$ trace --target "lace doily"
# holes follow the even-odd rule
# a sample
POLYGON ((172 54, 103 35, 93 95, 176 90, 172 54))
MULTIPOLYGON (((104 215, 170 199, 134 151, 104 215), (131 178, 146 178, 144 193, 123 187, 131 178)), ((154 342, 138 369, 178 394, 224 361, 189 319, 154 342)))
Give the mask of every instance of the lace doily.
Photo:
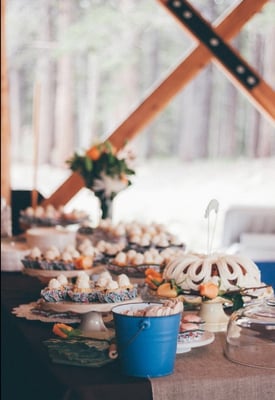
POLYGON ((76 315, 74 316, 69 314, 63 313, 57 313, 49 312, 46 314, 42 311, 37 308, 37 302, 30 302, 32 303, 19 305, 19 306, 14 308, 12 312, 14 314, 18 317, 27 319, 28 320, 37 320, 42 322, 53 323, 61 322, 70 324, 71 323, 81 323, 81 315, 76 315))

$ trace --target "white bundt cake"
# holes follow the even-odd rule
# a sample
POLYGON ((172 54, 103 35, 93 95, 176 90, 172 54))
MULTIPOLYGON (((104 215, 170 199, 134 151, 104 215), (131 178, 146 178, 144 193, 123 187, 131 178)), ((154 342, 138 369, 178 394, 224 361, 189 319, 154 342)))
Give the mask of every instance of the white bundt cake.
POLYGON ((223 290, 233 289, 235 287, 240 287, 244 288, 251 287, 257 287, 261 285, 261 276, 260 271, 254 262, 248 258, 238 255, 233 255, 218 253, 208 255, 204 254, 188 253, 180 257, 178 257, 169 263, 168 263, 163 272, 164 279, 174 279, 177 285, 186 290, 198 290, 200 284, 213 280, 213 277, 218 277, 220 282, 220 289, 223 290))

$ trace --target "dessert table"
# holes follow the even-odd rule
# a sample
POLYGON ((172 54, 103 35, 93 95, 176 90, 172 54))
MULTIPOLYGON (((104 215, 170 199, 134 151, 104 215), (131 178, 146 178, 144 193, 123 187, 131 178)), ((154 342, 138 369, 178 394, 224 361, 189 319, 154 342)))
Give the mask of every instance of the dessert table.
POLYGON ((214 342, 204 347, 194 348, 188 353, 177 355, 174 374, 164 377, 150 379, 123 376, 119 367, 119 361, 115 360, 101 367, 78 367, 53 363, 49 357, 48 350, 42 341, 53 337, 52 330, 52 324, 39 321, 32 321, 17 317, 10 312, 14 307, 37 300, 43 284, 36 279, 18 272, 1 272, 1 320, 2 330, 1 339, 2 349, 1 353, 2 395, 2 400, 33 399, 48 400, 103 400, 107 399, 132 400, 138 399, 147 400, 219 399, 265 400, 273 398, 275 391, 275 370, 242 366, 228 361, 223 354, 223 348, 225 340, 225 333, 217 333, 214 342))

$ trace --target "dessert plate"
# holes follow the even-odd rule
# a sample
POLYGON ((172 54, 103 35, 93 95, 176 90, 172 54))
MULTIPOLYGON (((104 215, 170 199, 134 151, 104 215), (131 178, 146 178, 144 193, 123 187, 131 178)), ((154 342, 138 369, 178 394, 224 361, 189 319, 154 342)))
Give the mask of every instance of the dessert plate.
POLYGON ((202 336, 198 338, 190 339, 183 338, 183 334, 179 333, 178 337, 177 348, 177 354, 185 353, 191 351, 192 347, 193 348, 205 346, 213 342, 215 338, 215 337, 214 333, 205 330, 202 336))

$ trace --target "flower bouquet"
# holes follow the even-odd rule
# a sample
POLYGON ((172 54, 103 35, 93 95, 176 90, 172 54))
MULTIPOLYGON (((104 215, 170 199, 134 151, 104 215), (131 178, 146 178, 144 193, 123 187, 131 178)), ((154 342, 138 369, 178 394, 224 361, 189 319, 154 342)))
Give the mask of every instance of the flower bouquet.
POLYGON ((93 191, 100 201, 102 212, 102 218, 106 218, 111 217, 110 212, 111 214, 112 201, 117 194, 122 190, 128 187, 131 183, 129 176, 134 175, 135 172, 130 165, 133 158, 132 153, 123 151, 117 152, 114 146, 108 141, 102 143, 96 144, 82 154, 75 152, 72 158, 67 161, 72 171, 79 173, 84 180, 86 187, 93 191))
POLYGON ((198 290, 184 289, 176 283, 175 279, 164 279, 163 274, 148 268, 145 272, 145 282, 149 289, 156 294, 156 296, 167 298, 181 298, 186 303, 188 303, 189 299, 193 297, 195 298, 194 304, 201 304, 210 302, 215 303, 228 304, 231 312, 238 310, 244 306, 244 299, 249 300, 249 299, 254 300, 264 295, 269 296, 273 294, 272 286, 264 284, 260 286, 243 288, 237 287, 226 290, 220 290, 220 280, 214 277, 207 282, 203 282, 199 285, 198 290))

